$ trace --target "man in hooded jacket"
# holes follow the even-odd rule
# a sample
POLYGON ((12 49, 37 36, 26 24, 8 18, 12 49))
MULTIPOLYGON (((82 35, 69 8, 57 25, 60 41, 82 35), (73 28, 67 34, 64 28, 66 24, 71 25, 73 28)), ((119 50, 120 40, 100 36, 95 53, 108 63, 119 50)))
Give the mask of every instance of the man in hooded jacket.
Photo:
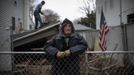
POLYGON ((83 37, 73 32, 75 31, 73 24, 70 20, 66 19, 65 19, 61 25, 61 28, 59 33, 55 38, 51 40, 46 48, 47 53, 52 56, 51 63, 52 64, 51 75, 80 75, 80 65, 79 67, 80 60, 79 55, 83 53, 87 48, 88 47, 86 42, 83 37))

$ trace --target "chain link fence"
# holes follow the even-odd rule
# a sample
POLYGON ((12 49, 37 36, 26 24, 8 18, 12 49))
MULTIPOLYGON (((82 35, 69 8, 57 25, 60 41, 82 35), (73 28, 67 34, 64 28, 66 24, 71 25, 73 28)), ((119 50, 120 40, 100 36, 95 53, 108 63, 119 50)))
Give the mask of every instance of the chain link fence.
POLYGON ((134 73, 134 65, 132 62, 131 64, 129 59, 132 58, 133 58, 134 54, 134 52, 130 51, 111 51, 103 52, 99 51, 95 52, 89 52, 91 51, 87 52, 86 57, 85 55, 86 59, 86 62, 85 62, 87 66, 86 69, 87 67, 86 73, 87 71, 86 75, 133 75, 134 73))
MULTIPOLYGON (((134 62, 130 62, 134 55, 134 52, 132 51, 108 51, 104 52, 98 51, 88 51, 86 52, 79 57, 81 58, 80 60, 79 67, 80 65, 80 75, 134 75, 134 62)), ((53 61, 53 57, 52 59, 49 55, 49 57, 44 53, 46 52, 0 52, 0 64, 4 64, 2 65, 0 65, 0 75, 51 75, 52 69, 51 71, 52 67, 51 62, 53 61)), ((73 66, 66 65, 66 61, 65 64, 55 64, 58 65, 64 65, 64 68, 62 67, 57 67, 60 69, 58 75, 70 75, 68 69, 69 68, 73 70, 70 70, 77 73, 79 73, 77 69, 76 71, 77 68, 70 68, 73 66), (68 72, 63 74, 62 72, 68 72), (67 70, 67 71, 62 70, 64 69, 67 70)), ((76 61, 75 63, 71 63, 69 64, 75 65, 76 61)), ((72 60, 68 60, 69 63, 72 60)), ((73 75, 75 74, 70 74, 73 75)))

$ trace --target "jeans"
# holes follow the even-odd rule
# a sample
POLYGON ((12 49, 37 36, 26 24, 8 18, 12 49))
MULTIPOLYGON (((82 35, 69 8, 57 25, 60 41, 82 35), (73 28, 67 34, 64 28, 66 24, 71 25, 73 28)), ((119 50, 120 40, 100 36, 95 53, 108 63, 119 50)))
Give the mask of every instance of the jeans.
POLYGON ((38 22, 40 22, 40 27, 44 26, 43 25, 43 23, 40 16, 39 12, 35 10, 34 12, 35 22, 35 28, 36 30, 38 26, 38 22))

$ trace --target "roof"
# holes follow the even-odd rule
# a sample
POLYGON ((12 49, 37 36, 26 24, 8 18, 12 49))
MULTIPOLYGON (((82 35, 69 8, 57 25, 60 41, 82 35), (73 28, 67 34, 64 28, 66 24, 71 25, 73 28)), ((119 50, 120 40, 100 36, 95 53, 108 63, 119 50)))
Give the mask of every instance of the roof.
POLYGON ((81 24, 74 24, 74 27, 76 31, 86 30, 90 30, 92 29, 88 27, 81 24))
POLYGON ((36 40, 46 37, 46 38, 53 35, 57 34, 59 30, 58 30, 60 23, 59 21, 58 23, 57 23, 47 26, 44 27, 39 29, 27 32, 26 32, 19 34, 13 35, 13 41, 14 47, 22 45, 36 40))

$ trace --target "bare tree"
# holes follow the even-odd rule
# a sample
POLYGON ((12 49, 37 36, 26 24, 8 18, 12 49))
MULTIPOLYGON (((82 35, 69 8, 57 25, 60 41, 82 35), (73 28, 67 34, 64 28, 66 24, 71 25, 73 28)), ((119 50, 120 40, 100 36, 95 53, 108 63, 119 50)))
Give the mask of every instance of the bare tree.
POLYGON ((84 14, 90 14, 92 11, 95 12, 96 6, 95 5, 95 1, 97 0, 82 0, 83 5, 84 6, 80 7, 80 11, 84 14))
POLYGON ((45 17, 43 18, 46 24, 47 23, 53 23, 58 22, 60 18, 59 15, 52 10, 50 9, 45 9, 47 10, 43 10, 43 12, 45 15, 45 17))
POLYGON ((90 4, 89 0, 86 1, 84 0, 83 1, 84 6, 82 7, 80 7, 80 11, 84 14, 90 13, 90 7, 89 2, 90 4))
POLYGON ((92 28, 96 28, 96 23, 95 25, 96 21, 96 18, 95 13, 96 15, 95 8, 95 0, 84 0, 82 1, 83 5, 84 6, 80 7, 80 11, 87 17, 83 17, 77 22, 80 24, 82 24, 92 28))

